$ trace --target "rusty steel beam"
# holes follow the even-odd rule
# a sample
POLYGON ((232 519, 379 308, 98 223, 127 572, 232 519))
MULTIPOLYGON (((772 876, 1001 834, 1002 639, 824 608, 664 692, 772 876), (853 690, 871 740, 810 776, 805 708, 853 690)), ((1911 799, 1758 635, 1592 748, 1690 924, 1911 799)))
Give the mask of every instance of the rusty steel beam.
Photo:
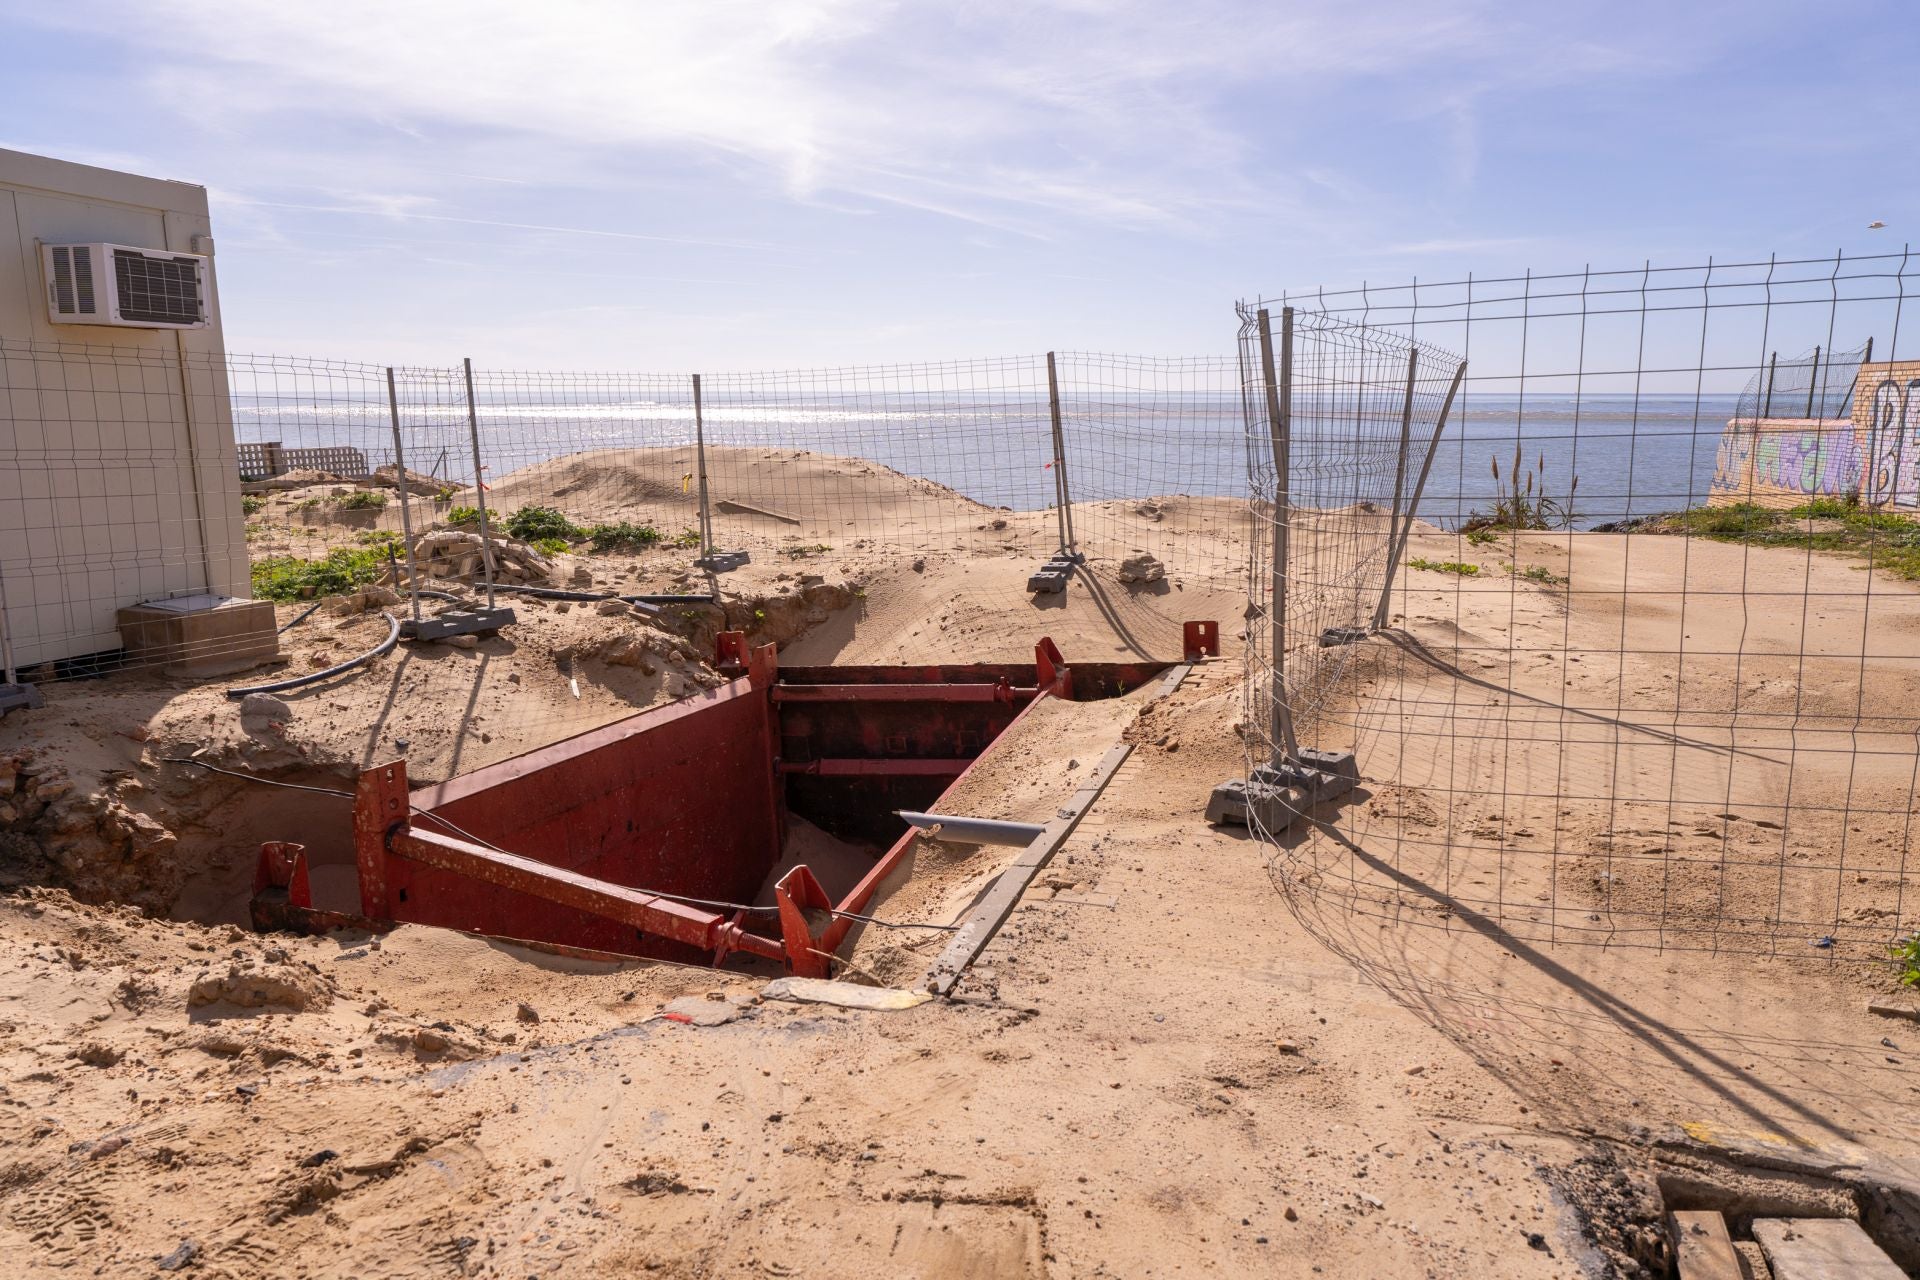
POLYGON ((803 702, 1010 702, 1038 697, 1042 690, 1032 687, 1016 687, 1003 680, 995 682, 904 684, 777 684, 772 691, 775 703, 803 702))
POLYGON ((779 761, 778 770, 781 774, 802 774, 831 777, 957 777, 973 764, 973 759, 952 759, 895 757, 891 758, 831 758, 800 762, 779 761))
POLYGON ((519 855, 485 848, 464 840, 409 828, 391 834, 388 851, 399 857, 617 921, 648 934, 669 938, 701 949, 720 952, 743 951, 777 960, 787 959, 781 944, 746 932, 719 915, 668 898, 572 872, 519 855))

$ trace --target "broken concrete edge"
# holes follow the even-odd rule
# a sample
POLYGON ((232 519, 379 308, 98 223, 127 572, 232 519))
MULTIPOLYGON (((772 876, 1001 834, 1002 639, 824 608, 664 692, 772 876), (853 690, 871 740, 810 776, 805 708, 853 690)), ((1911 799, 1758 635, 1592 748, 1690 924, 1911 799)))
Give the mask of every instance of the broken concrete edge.
POLYGON ((1920 1265, 1920 1160, 1891 1156, 1849 1143, 1814 1143, 1784 1134, 1719 1127, 1702 1121, 1674 1125, 1637 1144, 1621 1138, 1603 1139, 1617 1144, 1687 1155, 1732 1166, 1831 1182, 1849 1191, 1860 1211, 1861 1221, 1881 1247, 1905 1267, 1920 1265))
POLYGON ((916 1007, 933 999, 932 994, 926 990, 868 986, 835 980, 798 977, 785 977, 770 982, 759 992, 763 998, 802 1003, 819 1003, 845 1008, 878 1011, 896 1011, 916 1007))

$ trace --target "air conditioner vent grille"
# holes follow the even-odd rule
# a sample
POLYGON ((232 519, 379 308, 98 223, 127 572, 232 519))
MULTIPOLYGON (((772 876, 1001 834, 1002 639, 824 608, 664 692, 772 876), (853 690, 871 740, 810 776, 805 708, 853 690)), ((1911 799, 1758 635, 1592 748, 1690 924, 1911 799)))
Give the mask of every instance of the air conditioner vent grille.
POLYGON ((185 325, 197 324, 202 318, 197 259, 186 257, 169 258, 117 249, 113 252, 120 316, 129 321, 185 325))
POLYGON ((90 247, 86 246, 61 246, 53 249, 53 287, 56 310, 61 315, 96 315, 96 306, 90 247))

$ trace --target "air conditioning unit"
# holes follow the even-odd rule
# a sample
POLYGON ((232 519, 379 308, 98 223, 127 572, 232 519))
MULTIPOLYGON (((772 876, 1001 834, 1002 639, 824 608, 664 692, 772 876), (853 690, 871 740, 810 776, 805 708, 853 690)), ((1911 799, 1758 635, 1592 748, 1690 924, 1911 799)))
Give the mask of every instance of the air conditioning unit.
POLYGON ((164 329, 196 329, 208 326, 207 257, 107 243, 42 244, 43 265, 48 293, 49 318, 52 323, 164 329))

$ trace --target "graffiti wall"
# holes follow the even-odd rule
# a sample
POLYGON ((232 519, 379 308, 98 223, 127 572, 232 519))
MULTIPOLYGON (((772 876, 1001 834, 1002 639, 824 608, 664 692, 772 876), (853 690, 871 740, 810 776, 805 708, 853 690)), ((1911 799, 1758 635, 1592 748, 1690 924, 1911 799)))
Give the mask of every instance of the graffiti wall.
POLYGON ((1920 511, 1920 361, 1862 364, 1854 389, 1851 418, 1737 418, 1728 422, 1718 446, 1710 505, 1745 503, 1776 509, 1798 506, 1818 497, 1847 498, 1855 495, 1863 504, 1920 511))

